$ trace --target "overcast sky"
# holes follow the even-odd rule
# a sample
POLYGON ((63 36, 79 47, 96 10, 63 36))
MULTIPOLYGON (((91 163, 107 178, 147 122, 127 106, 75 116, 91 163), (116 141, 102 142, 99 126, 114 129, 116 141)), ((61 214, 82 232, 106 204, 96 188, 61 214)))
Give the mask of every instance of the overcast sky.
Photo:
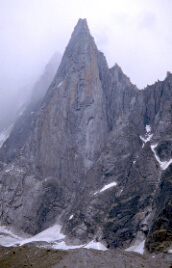
POLYGON ((91 32, 96 42, 98 47, 105 55, 110 68, 117 62, 126 74, 130 77, 131 81, 140 88, 144 88, 147 84, 151 84, 158 80, 164 79, 167 71, 172 71, 172 0, 77 0, 0 0, 0 92, 14 92, 25 85, 29 81, 34 81, 43 70, 45 66, 55 51, 63 52, 70 38, 72 32, 79 18, 86 18, 91 32))

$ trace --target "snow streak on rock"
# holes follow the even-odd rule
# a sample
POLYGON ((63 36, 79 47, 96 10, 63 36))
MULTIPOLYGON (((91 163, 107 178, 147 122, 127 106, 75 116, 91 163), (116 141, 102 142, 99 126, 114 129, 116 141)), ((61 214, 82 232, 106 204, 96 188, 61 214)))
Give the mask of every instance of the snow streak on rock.
POLYGON ((72 214, 69 218, 69 220, 73 219, 73 215, 72 214))
POLYGON ((146 125, 145 129, 146 127, 146 131, 147 133, 151 132, 151 126, 150 125, 146 125))
POLYGON ((0 134, 0 148, 1 148, 3 144, 8 138, 11 132, 13 125, 9 126, 6 130, 5 128, 0 134))
POLYGON ((113 183, 110 183, 106 185, 100 190, 94 193, 94 195, 95 195, 104 191, 108 189, 117 185, 117 183, 115 182, 111 182, 113 183))
POLYGON ((146 132, 145 137, 139 136, 140 138, 144 143, 142 146, 143 149, 144 145, 144 144, 148 142, 152 139, 153 135, 152 133, 151 135, 151 129, 150 125, 146 125, 145 130, 146 128, 146 132))
POLYGON ((63 84, 63 80, 62 82, 58 84, 58 88, 59 87, 63 84))
POLYGON ((158 162, 162 170, 166 170, 172 162, 172 159, 171 159, 168 161, 161 161, 159 157, 156 153, 155 148, 159 145, 157 144, 153 144, 155 145, 151 145, 151 148, 154 154, 155 158, 158 162))

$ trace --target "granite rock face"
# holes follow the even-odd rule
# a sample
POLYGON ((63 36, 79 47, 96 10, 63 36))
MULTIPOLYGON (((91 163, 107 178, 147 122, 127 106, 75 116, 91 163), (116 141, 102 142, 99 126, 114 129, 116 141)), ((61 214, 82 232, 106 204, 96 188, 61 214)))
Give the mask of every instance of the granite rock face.
POLYGON ((136 240, 146 240, 146 247, 152 251, 155 241, 155 232, 165 232, 161 240, 166 245, 170 246, 171 238, 170 224, 171 220, 171 183, 172 135, 172 74, 168 73, 165 80, 140 91, 130 81, 117 64, 109 70, 104 56, 97 48, 88 28, 86 20, 80 19, 72 35, 54 79, 41 103, 37 104, 31 117, 29 112, 20 120, 16 124, 9 138, 3 145, 0 151, 1 170, 0 174, 1 190, 0 194, 1 202, 1 224, 10 225, 27 233, 34 234, 57 222, 62 225, 62 229, 72 243, 88 242, 90 240, 102 241, 107 247, 127 247, 136 240), (161 219, 166 215, 163 224, 161 219), (165 196, 169 191, 169 197, 165 196))

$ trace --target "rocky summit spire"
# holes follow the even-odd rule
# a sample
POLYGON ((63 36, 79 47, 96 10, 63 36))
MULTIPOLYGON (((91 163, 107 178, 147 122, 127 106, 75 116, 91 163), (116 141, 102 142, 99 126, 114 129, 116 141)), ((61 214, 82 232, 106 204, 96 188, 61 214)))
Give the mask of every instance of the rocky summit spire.
MULTIPOLYGON (((24 205, 27 201, 19 205, 18 220, 12 211, 10 218, 13 223, 29 233, 34 233, 42 229, 46 223, 55 221, 56 217, 61 218, 64 208, 68 202, 72 203, 76 197, 79 185, 84 184, 84 177, 87 172, 99 157, 105 145, 105 142, 108 132, 106 110, 106 101, 103 90, 100 72, 100 59, 102 55, 98 50, 88 28, 86 20, 80 19, 74 30, 61 62, 60 66, 54 79, 43 101, 42 105, 35 115, 31 125, 30 135, 26 135, 21 147, 14 152, 19 152, 20 157, 14 153, 12 162, 16 162, 18 158, 20 163, 26 168, 15 177, 19 180, 24 176, 25 172, 29 171, 29 185, 36 185, 31 190, 24 194, 24 199, 33 201, 33 205, 26 209, 29 221, 25 219, 24 205), (47 195, 47 186, 49 190, 49 198, 47 195), (39 195, 36 189, 35 187, 39 187, 39 195), (36 197, 32 198, 32 194, 36 197), (33 208, 36 213, 33 213, 33 208), (50 209, 50 202, 52 205, 50 209)), ((101 68, 105 73, 108 72, 106 63, 102 61, 101 68)), ((4 224, 8 216, 8 212, 2 215, 4 224)), ((4 150, 8 151, 8 145, 4 150)), ((16 133, 21 133, 18 129, 16 133)), ((9 150, 8 155, 12 152, 9 150)), ((15 163, 15 167, 19 164, 15 163)))
POLYGON ((88 27, 87 20, 85 19, 81 19, 81 17, 78 21, 78 22, 74 29, 73 35, 79 33, 80 31, 84 31, 89 33, 89 28, 88 27))
POLYGON ((75 70, 79 68, 83 68, 83 66, 90 66, 90 61, 96 61, 97 56, 98 52, 96 45, 93 38, 90 33, 87 23, 86 19, 80 19, 75 27, 70 40, 65 50, 65 52, 59 69, 58 70, 56 77, 61 76, 65 77, 67 73, 71 71, 71 70, 75 70))
POLYGON ((81 40, 87 42, 91 37, 89 29, 87 23, 86 19, 79 19, 77 25, 75 27, 70 40, 69 44, 73 43, 74 42, 79 41, 79 39, 81 39, 80 42, 81 40))
MULTIPOLYGON (((49 90, 50 92, 54 92, 50 99, 58 98, 56 104, 59 110, 59 112, 54 117, 59 118, 58 123, 63 122, 63 127, 64 135, 70 134, 73 141, 73 147, 76 143, 77 152, 75 152, 78 157, 83 160, 84 165, 84 169, 88 169, 94 162, 103 148, 107 131, 107 123, 105 107, 105 100, 101 80, 100 82, 99 52, 94 41, 94 40, 90 34, 87 24, 86 19, 80 19, 75 27, 68 45, 65 51, 62 61, 55 78, 52 86, 49 90), (78 138, 80 141, 80 145, 78 148, 78 138), (68 116, 64 116, 67 112, 68 116)), ((66 147, 66 142, 64 146, 66 147)))

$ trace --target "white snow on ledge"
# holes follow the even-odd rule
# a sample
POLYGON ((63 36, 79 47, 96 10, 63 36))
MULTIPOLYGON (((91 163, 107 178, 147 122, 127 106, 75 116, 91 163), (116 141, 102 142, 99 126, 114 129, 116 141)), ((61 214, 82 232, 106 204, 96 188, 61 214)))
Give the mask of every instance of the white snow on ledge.
POLYGON ((72 214, 69 218, 69 220, 73 219, 74 216, 72 214))
POLYGON ((94 195, 95 195, 104 191, 108 189, 117 185, 117 183, 115 182, 111 182, 113 183, 110 183, 106 185, 100 190, 94 193, 94 195))
POLYGON ((155 145, 151 145, 151 149, 154 154, 155 158, 158 162, 160 166, 160 167, 162 170, 166 170, 172 162, 172 159, 171 159, 168 161, 161 161, 159 157, 156 153, 155 148, 156 148, 158 144, 153 144, 155 145))
POLYGON ((132 246, 125 250, 125 251, 130 252, 134 252, 142 254, 144 254, 144 250, 145 240, 132 246))

